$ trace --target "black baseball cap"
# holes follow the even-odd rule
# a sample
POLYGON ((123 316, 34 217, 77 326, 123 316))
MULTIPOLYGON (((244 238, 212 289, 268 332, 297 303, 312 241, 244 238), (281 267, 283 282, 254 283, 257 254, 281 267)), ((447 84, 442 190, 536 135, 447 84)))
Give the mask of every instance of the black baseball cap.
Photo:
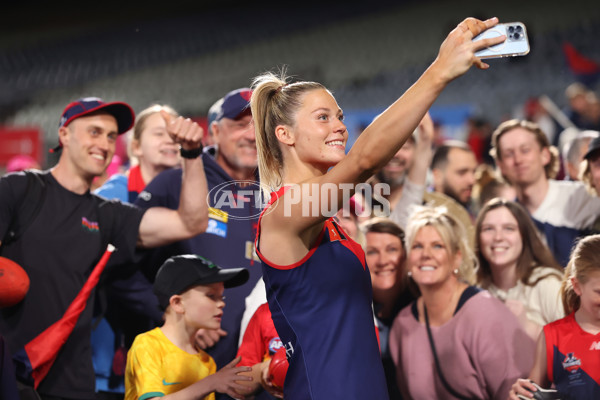
POLYGON ((219 282, 223 282, 225 287, 228 288, 239 286, 247 282, 249 278, 249 272, 246 268, 223 269, 207 259, 197 255, 188 254, 186 255, 180 255, 171 257, 165 261, 159 269, 156 275, 153 290, 157 296, 162 309, 166 309, 169 304, 169 300, 173 295, 180 294, 194 286, 219 282))

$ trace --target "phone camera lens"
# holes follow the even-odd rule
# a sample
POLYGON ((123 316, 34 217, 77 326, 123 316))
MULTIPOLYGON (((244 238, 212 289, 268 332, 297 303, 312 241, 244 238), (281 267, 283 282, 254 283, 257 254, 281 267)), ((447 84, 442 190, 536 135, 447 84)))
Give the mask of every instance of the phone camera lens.
POLYGON ((514 34, 515 28, 514 26, 513 26, 509 26, 508 28, 508 32, 512 34, 513 32, 514 34))
POLYGON ((520 32, 522 31, 522 27, 520 26, 516 26, 515 28, 516 32, 520 32))
POLYGON ((520 33, 514 33, 513 38, 516 40, 520 39, 521 35, 520 33))

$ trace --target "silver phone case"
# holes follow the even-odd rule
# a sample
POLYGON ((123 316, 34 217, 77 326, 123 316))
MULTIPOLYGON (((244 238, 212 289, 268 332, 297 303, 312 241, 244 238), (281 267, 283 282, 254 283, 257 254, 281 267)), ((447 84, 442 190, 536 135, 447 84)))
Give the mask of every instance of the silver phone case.
POLYGON ((502 43, 477 51, 474 55, 483 59, 522 56, 528 54, 530 49, 526 28, 524 24, 520 22, 511 22, 499 24, 483 32, 474 38, 473 41, 489 38, 498 37, 502 35, 506 35, 506 40, 502 43))

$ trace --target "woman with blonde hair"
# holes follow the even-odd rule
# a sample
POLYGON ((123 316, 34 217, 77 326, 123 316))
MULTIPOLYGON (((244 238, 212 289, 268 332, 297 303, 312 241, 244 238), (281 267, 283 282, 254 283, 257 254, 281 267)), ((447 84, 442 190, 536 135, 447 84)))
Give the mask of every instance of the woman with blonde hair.
POLYGON ((474 286, 477 260, 466 241, 465 227, 442 207, 424 207, 417 208, 409 219, 406 232, 407 266, 408 273, 421 295, 401 311, 394 322, 390 336, 390 350, 396 366, 398 383, 404 399, 440 399, 445 398, 474 399, 505 399, 515 379, 526 375, 532 364, 533 342, 526 334, 515 317, 502 303, 487 292, 474 286))
POLYGON ((559 297, 563 269, 555 260, 551 252, 541 239, 537 230, 526 210, 517 202, 496 198, 487 202, 479 213, 476 223, 476 252, 480 266, 477 273, 477 284, 505 303, 516 316, 532 339, 536 341, 543 326, 564 316, 559 297))
POLYGON ((364 182, 387 163, 412 133, 445 86, 464 73, 474 64, 483 69, 489 66, 475 56, 475 51, 505 41, 505 37, 472 41, 473 37, 498 23, 496 18, 484 21, 468 17, 452 31, 441 45, 437 58, 412 87, 373 121, 361 134, 347 155, 345 149, 348 133, 343 121, 343 113, 330 91, 317 82, 288 82, 285 76, 279 78, 273 74, 261 75, 254 80, 251 107, 256 133, 260 181, 267 193, 272 193, 271 202, 264 210, 258 224, 256 250, 261 260, 269 305, 275 325, 288 354, 289 366, 284 388, 285 399, 365 398, 386 399, 388 395, 373 323, 371 282, 362 248, 347 235, 331 218, 357 189, 357 185, 364 182))
POLYGON ((527 379, 520 379, 513 385, 509 399, 533 398, 536 391, 543 390, 553 384, 561 398, 578 399, 600 399, 600 234, 585 237, 579 241, 574 249, 564 274, 561 289, 561 295, 565 312, 567 316, 544 326, 543 331, 538 340, 535 363, 527 379))

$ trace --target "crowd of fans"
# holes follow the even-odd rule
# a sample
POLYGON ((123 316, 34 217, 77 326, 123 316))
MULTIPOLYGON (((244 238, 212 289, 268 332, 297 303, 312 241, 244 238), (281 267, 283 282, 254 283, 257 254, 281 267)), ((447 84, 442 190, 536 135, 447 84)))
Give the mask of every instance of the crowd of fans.
MULTIPOLYGON (((383 187, 387 189, 374 198, 364 193, 357 193, 334 217, 344 234, 364 248, 372 285, 373 315, 390 398, 462 398, 517 399, 541 388, 554 388, 573 398, 596 398, 600 392, 599 340, 600 320, 596 308, 600 277, 598 258, 600 242, 600 111, 597 94, 578 83, 566 89, 570 107, 563 112, 573 126, 561 127, 535 99, 528 103, 522 119, 508 120, 493 128, 484 120, 472 120, 463 140, 434 140, 434 121, 427 115, 396 155, 368 181, 375 192, 383 187), (569 330, 578 330, 577 338, 566 337, 569 330)), ((181 210, 190 201, 199 203, 209 222, 196 229, 188 227, 165 238, 159 225, 140 225, 140 235, 147 241, 135 253, 110 262, 88 303, 86 325, 80 340, 91 342, 95 384, 83 381, 78 388, 67 385, 78 376, 69 369, 83 368, 59 359, 57 370, 35 385, 42 399, 140 399, 177 395, 179 374, 160 375, 178 365, 156 365, 156 371, 149 371, 152 344, 137 345, 134 359, 126 354, 137 336, 164 324, 162 310, 167 314, 165 337, 189 353, 197 352, 206 371, 184 381, 202 380, 211 375, 219 377, 184 393, 192 398, 282 398, 282 388, 274 385, 269 374, 270 358, 283 346, 269 314, 260 263, 254 244, 261 203, 257 172, 256 140, 249 105, 251 91, 243 87, 228 93, 212 107, 203 151, 196 147, 198 127, 166 105, 154 105, 138 114, 128 141, 130 151, 114 174, 98 181, 112 161, 110 151, 96 153, 102 162, 97 172, 68 172, 88 179, 79 194, 90 196, 90 188, 103 201, 118 199, 142 210, 155 208, 181 210), (157 270, 189 254, 205 257, 198 261, 206 271, 246 268, 247 276, 231 285, 234 273, 214 280, 192 278, 177 291, 156 288, 157 270), (194 320, 191 296, 208 296, 215 302, 219 323, 194 320), (192 178, 208 186, 206 200, 187 192, 192 178), (185 160, 198 158, 203 174, 186 178, 185 160), (185 295, 192 285, 209 289, 201 294, 185 295), (171 136, 175 133, 187 143, 180 152, 171 136), (148 385, 150 379, 157 379, 163 386, 148 385)), ((2 247, 9 246, 4 239, 15 194, 6 191, 0 195, 2 247)), ((77 148, 67 121, 61 137, 64 158, 71 157, 70 165, 79 166, 77 148)), ((9 163, 7 174, 41 167, 22 155, 9 163)), ((17 307, 2 310, 3 329, 10 329, 17 307)), ((18 370, 20 397, 32 396, 26 381, 18 370)), ((163 356, 172 363, 195 365, 197 358, 173 357, 163 356)), ((151 214, 140 211, 126 223, 140 224, 151 214)), ((26 338, 5 346, 5 351, 16 354, 26 338)), ((97 117, 94 110, 78 113, 74 118, 97 117)), ((114 142, 122 126, 107 139, 114 142)), ((10 397, 9 384, 1 389, 10 397)), ((32 283, 32 292, 44 283, 32 283)), ((2 374, 13 373, 6 364, 2 374)), ((10 247, 5 255, 17 254, 10 247)))

